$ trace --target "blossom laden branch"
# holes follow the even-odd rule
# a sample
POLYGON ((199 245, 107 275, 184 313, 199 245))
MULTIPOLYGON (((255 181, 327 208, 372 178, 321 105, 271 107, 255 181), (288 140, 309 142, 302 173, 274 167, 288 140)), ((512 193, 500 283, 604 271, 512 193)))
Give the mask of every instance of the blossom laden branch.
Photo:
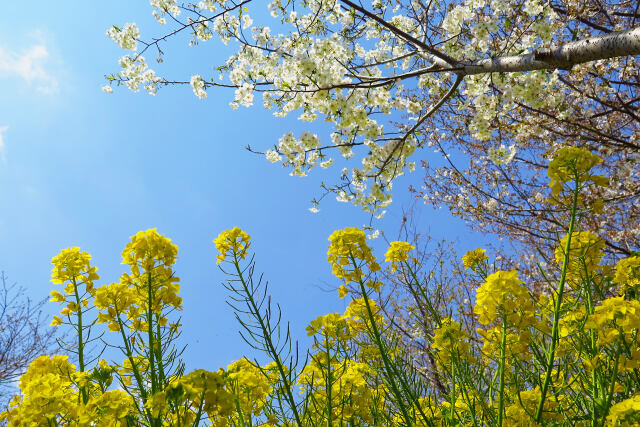
POLYGON ((503 73, 555 69, 570 69, 575 65, 592 61, 609 59, 617 57, 640 55, 640 26, 632 29, 584 39, 529 53, 515 56, 499 57, 459 63, 460 68, 458 72, 464 75, 470 75, 490 73, 503 73))
MULTIPOLYGON (((532 239, 551 242, 560 212, 542 205, 546 160, 562 146, 576 143, 599 152, 605 160, 603 167, 618 171, 614 178, 621 184, 610 188, 604 200, 611 201, 604 213, 611 220, 630 208, 640 218, 640 210, 632 206, 640 196, 637 140, 640 135, 637 55, 639 51, 636 1, 601 1, 588 16, 566 5, 561 9, 540 0, 489 2, 482 0, 459 0, 444 4, 383 0, 272 1, 268 6, 278 32, 262 23, 254 25, 249 8, 257 2, 211 0, 180 8, 175 0, 154 1, 155 13, 171 15, 173 27, 155 39, 158 43, 191 32, 190 46, 218 38, 223 44, 235 43, 235 53, 214 68, 220 75, 195 75, 185 78, 163 78, 148 68, 142 56, 126 56, 121 60, 122 72, 108 77, 110 84, 155 93, 160 86, 190 84, 197 97, 205 98, 208 92, 220 86, 234 90, 231 108, 248 107, 260 101, 278 117, 295 116, 304 122, 328 121, 329 135, 286 132, 270 149, 254 150, 265 154, 267 160, 289 168, 292 176, 304 176, 318 166, 328 169, 339 155, 347 159, 359 156, 358 166, 340 170, 338 183, 322 187, 341 201, 349 202, 379 215, 391 201, 392 184, 398 177, 416 170, 415 154, 430 147, 445 160, 445 166, 427 169, 424 186, 416 192, 428 203, 442 203, 480 228, 510 229, 513 235, 532 239), (464 77, 457 91, 425 119, 421 119, 447 92, 445 82, 455 75, 464 77), (466 171, 459 162, 470 160, 466 171), (469 178, 463 181, 454 168, 469 178)), ((609 248, 632 248, 640 237, 640 219, 631 228, 614 221, 600 221, 613 229, 605 238, 609 248)), ((124 25, 121 33, 111 32, 110 36, 125 48, 144 46, 134 25, 124 25)), ((423 165, 431 164, 429 155, 423 165)))

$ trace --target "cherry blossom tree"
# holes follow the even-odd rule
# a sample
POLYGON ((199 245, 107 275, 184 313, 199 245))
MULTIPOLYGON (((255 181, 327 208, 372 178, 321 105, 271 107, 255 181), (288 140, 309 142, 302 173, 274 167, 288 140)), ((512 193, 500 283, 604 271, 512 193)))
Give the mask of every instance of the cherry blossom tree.
POLYGON ((329 193, 379 216, 390 203, 394 179, 423 166, 424 182, 412 189, 429 204, 445 206, 478 228, 513 238, 529 249, 555 241, 558 226, 568 214, 547 201, 546 159, 566 144, 585 146, 605 158, 602 166, 612 178, 608 189, 584 196, 601 205, 598 213, 583 219, 605 239, 610 253, 628 253, 640 243, 639 129, 638 124, 640 31, 638 1, 590 0, 551 1, 533 0, 459 0, 444 2, 433 0, 275 0, 268 4, 272 22, 254 23, 251 15, 265 3, 248 0, 207 0, 196 3, 180 3, 176 0, 151 0, 153 16, 166 30, 145 40, 134 23, 108 29, 107 35, 131 53, 120 59, 121 72, 107 76, 106 92, 119 85, 153 94, 167 85, 190 85, 195 95, 203 99, 212 88, 231 88, 234 92, 231 108, 251 106, 260 95, 263 106, 280 118, 292 114, 309 123, 322 119, 330 123, 327 135, 285 133, 273 147, 264 151, 267 160, 289 167, 292 175, 304 176, 314 167, 329 168, 338 156, 351 159, 313 205, 329 193), (226 62, 215 65, 216 75, 162 76, 146 64, 149 54, 165 61, 164 42, 183 35, 191 46, 215 38, 238 49, 226 62))

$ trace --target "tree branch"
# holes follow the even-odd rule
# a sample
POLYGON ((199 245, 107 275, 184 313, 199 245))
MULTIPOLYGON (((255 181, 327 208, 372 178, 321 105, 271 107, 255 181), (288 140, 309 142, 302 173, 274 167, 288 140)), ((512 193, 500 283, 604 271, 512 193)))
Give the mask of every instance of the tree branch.
POLYGON ((463 75, 469 75, 499 72, 518 72, 545 69, 569 69, 573 66, 582 63, 624 56, 631 56, 640 55, 640 26, 632 29, 584 39, 564 44, 548 49, 543 49, 530 53, 520 55, 492 58, 459 63, 460 69, 459 73, 463 75))
POLYGON ((348 0, 339 0, 343 3, 354 9, 383 26, 406 42, 412 45, 417 49, 419 49, 451 65, 457 62, 455 59, 419 40, 396 27, 375 14, 348 0))

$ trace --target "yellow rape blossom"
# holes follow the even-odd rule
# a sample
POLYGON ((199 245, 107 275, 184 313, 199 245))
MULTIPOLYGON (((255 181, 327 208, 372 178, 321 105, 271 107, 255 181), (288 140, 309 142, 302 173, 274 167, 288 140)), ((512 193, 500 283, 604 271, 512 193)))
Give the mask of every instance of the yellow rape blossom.
MULTIPOLYGON (((559 319, 558 326, 558 340, 555 355, 556 359, 566 356, 575 350, 575 341, 580 339, 584 322, 587 316, 586 308, 583 306, 574 306, 572 298, 567 298, 566 303, 562 302, 564 307, 573 307, 559 319)), ((540 322, 537 325, 538 330, 542 330, 540 322)), ((543 314, 542 318, 546 318, 543 314)))
POLYGON ((441 326, 434 331, 433 341, 432 346, 437 352, 440 365, 445 369, 449 369, 452 358, 460 358, 464 360, 468 359, 469 347, 469 336, 466 332, 462 331, 459 323, 451 318, 443 318, 441 324, 441 326))
POLYGON ((343 283, 338 289, 338 294, 340 299, 344 298, 349 292, 349 290, 343 283))
POLYGON ((99 309, 106 310, 110 308, 115 311, 124 312, 131 306, 139 303, 138 296, 135 292, 124 283, 116 282, 109 285, 105 285, 97 289, 94 304, 99 309))
POLYGON ((141 231, 131 237, 130 241, 125 247, 122 253, 122 263, 130 266, 134 275, 140 275, 140 267, 147 272, 155 271, 155 269, 168 267, 174 264, 177 258, 177 253, 178 249, 176 245, 171 243, 171 240, 158 233, 156 229, 150 229, 145 231, 141 231))
POLYGON ((637 425, 640 421, 640 394, 637 394, 632 397, 615 404, 610 408, 609 413, 606 419, 607 426, 630 425, 637 425))
POLYGON ((273 384, 278 381, 279 377, 276 368, 275 362, 261 368, 257 366, 252 362, 245 358, 236 361, 230 364, 227 369, 227 388, 235 397, 237 407, 246 415, 252 414, 255 416, 260 416, 266 403, 268 398, 273 390, 273 384))
MULTIPOLYGON (((505 408, 505 414, 508 421, 508 425, 513 426, 520 426, 525 427, 538 424, 531 418, 531 414, 535 414, 540 398, 540 390, 537 386, 535 389, 517 392, 517 397, 514 397, 512 403, 505 408)), ((559 404, 555 399, 546 399, 544 405, 542 414, 545 421, 557 421, 561 419, 561 414, 557 412, 559 404)))
POLYGON ((640 285, 640 256, 632 256, 620 260, 617 264, 615 270, 615 275, 613 281, 621 287, 621 292, 623 295, 626 289, 637 289, 640 285))
POLYGON ((555 157, 550 163, 548 169, 548 175, 550 179, 550 186, 554 195, 557 196, 562 192, 564 184, 573 181, 577 179, 581 182, 591 181, 597 185, 604 186, 608 184, 608 178, 603 176, 590 174, 590 171, 593 167, 602 162, 601 158, 585 149, 574 147, 563 147, 558 152, 555 157))
POLYGON ((234 406, 233 399, 230 393, 224 389, 225 382, 221 372, 212 372, 201 369, 197 369, 179 378, 175 378, 167 385, 163 391, 157 392, 146 402, 146 408, 151 411, 153 416, 162 418, 168 415, 172 422, 171 425, 187 425, 194 422, 196 412, 200 408, 211 417, 225 417, 229 415, 234 406), (177 405, 176 412, 172 411, 171 401, 177 405), (167 414, 170 410, 173 414, 167 414))
POLYGON ((26 373, 20 377, 20 388, 22 389, 26 388, 29 384, 40 376, 49 373, 53 373, 67 379, 69 379, 73 372, 75 372, 75 366, 68 362, 68 355, 54 355, 52 356, 40 356, 32 361, 26 373))
POLYGON ((134 413, 136 408, 132 397, 123 390, 109 390, 96 396, 92 396, 82 410, 79 420, 79 425, 102 427, 107 427, 119 425, 127 425, 126 421, 127 417, 134 413))
POLYGON ((103 311, 99 318, 99 322, 107 322, 111 331, 119 330, 116 318, 118 314, 126 314, 126 320, 130 321, 129 328, 143 332, 147 331, 146 313, 150 310, 158 316, 158 323, 161 327, 168 321, 163 314, 166 308, 182 310, 182 299, 178 294, 180 290, 179 279, 174 273, 172 266, 177 260, 177 246, 154 229, 140 232, 133 236, 122 252, 123 264, 129 265, 132 274, 125 273, 121 276, 120 283, 116 283, 100 288, 100 292, 96 294, 96 306, 103 311))
POLYGON ((180 378, 179 382, 184 388, 186 398, 193 402, 193 407, 197 408, 202 404, 203 411, 207 413, 210 419, 218 417, 226 417, 230 415, 234 407, 233 395, 227 391, 225 387, 225 381, 222 372, 213 372, 202 369, 198 369, 180 378))
POLYGON ((234 227, 233 229, 226 230, 219 234, 219 235, 214 241, 216 247, 219 252, 217 259, 217 265, 224 261, 230 251, 241 259, 245 258, 250 247, 250 236, 238 227, 234 227))
POLYGON ((623 336, 630 343, 640 327, 640 302, 636 300, 629 301, 621 297, 613 297, 603 300, 601 304, 595 308, 594 313, 590 315, 585 324, 585 328, 594 329, 598 336, 598 345, 604 345, 611 344, 617 341, 623 336))
POLYGON ((66 297, 59 292, 55 290, 52 290, 50 293, 51 297, 50 302, 64 302, 66 297))
POLYGON ((625 354, 620 358, 618 368, 619 372, 625 372, 640 369, 640 349, 636 348, 631 350, 629 354, 625 354))
POLYGON ((331 346, 336 341, 340 341, 343 345, 347 344, 352 335, 352 330, 350 329, 348 321, 346 317, 337 313, 328 313, 330 314, 320 316, 316 319, 311 321, 309 326, 306 329, 308 336, 318 335, 318 340, 314 343, 313 347, 316 348, 321 344, 324 348, 331 346))
POLYGON ((97 308, 101 310, 98 314, 98 323, 107 323, 110 330, 117 331, 121 328, 118 323, 118 316, 128 312, 132 305, 140 304, 140 299, 138 294, 134 289, 129 287, 125 283, 117 282, 112 284, 103 286, 97 289, 94 303, 97 308))
POLYGON ((533 323, 534 319, 534 304, 527 288, 522 285, 522 281, 518 277, 517 271, 513 270, 508 272, 502 271, 495 272, 487 277, 485 283, 480 286, 477 290, 476 302, 474 307, 474 311, 479 317, 479 322, 485 326, 493 322, 502 314, 506 316, 507 322, 517 327, 524 327, 533 323))
POLYGON ((479 272, 479 266, 490 258, 486 254, 486 250, 481 248, 476 248, 476 249, 466 252, 462 259, 463 264, 466 269, 470 269, 475 272, 479 272))
MULTIPOLYGON (((351 301, 345 311, 344 316, 350 328, 354 334, 366 331, 369 320, 365 302, 363 298, 359 298, 351 301)), ((386 321, 381 310, 375 300, 369 299, 369 304, 375 321, 377 325, 382 326, 386 325, 386 321)))
POLYGON ((362 261, 371 272, 379 271, 380 267, 366 242, 366 237, 364 231, 354 227, 349 227, 342 230, 336 230, 329 238, 328 261, 332 266, 332 273, 337 277, 345 280, 346 285, 352 281, 356 282, 363 278, 365 274, 362 269, 363 265, 358 261, 362 261))
POLYGON ((9 422, 11 426, 34 425, 48 425, 63 418, 76 419, 79 410, 78 395, 71 378, 75 372, 75 366, 69 363, 67 355, 55 355, 53 356, 41 356, 32 361, 26 373, 20 377, 19 385, 22 394, 15 397, 12 401, 9 410, 3 413, 0 418, 9 422))
POLYGON ((156 418, 162 416, 169 409, 169 405, 167 401, 165 392, 162 391, 154 393, 145 403, 145 408, 151 412, 152 416, 156 418))
MULTIPOLYGON (((132 357, 133 363, 140 372, 145 372, 148 368, 148 359, 143 355, 139 355, 132 357)), ((129 358, 123 360, 122 365, 119 370, 119 374, 122 376, 130 376, 134 371, 133 367, 132 362, 129 358)))
MULTIPOLYGON (((63 250, 56 256, 52 260, 53 267, 51 277, 52 283, 64 285, 64 294, 56 290, 50 292, 51 297, 50 301, 67 305, 59 312, 64 316, 70 316, 80 311, 82 307, 88 307, 89 301, 82 296, 86 293, 92 296, 95 292, 94 281, 99 279, 97 268, 90 265, 91 257, 89 253, 80 251, 79 247, 71 247, 63 250), (80 288, 84 284, 84 289, 80 288), (71 299, 67 300, 70 295, 71 299)), ((62 324, 62 319, 58 316, 54 316, 50 326, 57 326, 62 324)))
POLYGON ((54 266, 52 270, 51 279, 54 284, 67 284, 65 288, 66 295, 73 295, 75 291, 74 285, 86 284, 86 291, 93 294, 93 282, 99 279, 97 268, 90 265, 91 256, 89 253, 80 251, 80 247, 71 247, 73 248, 64 249, 56 256, 51 261, 54 266))
POLYGON ((400 263, 405 262, 410 258, 408 254, 412 249, 416 248, 409 243, 401 241, 393 241, 385 254, 385 262, 392 262, 392 271, 395 271, 400 263))
MULTIPOLYGON (((530 348, 531 340, 531 334, 528 330, 513 332, 508 329, 506 336, 506 358, 505 363, 506 369, 510 369, 515 360, 524 361, 530 360, 531 356, 530 348)), ((478 334, 483 337, 483 341, 482 354, 485 359, 497 362, 501 349, 502 329, 501 325, 487 330, 481 329, 477 329, 478 334)))
MULTIPOLYGON (((371 377, 375 372, 371 366, 365 363, 349 360, 338 360, 334 358, 327 360, 326 354, 322 352, 313 356, 308 364, 304 367, 298 380, 298 384, 305 390, 311 394, 310 398, 318 408, 330 409, 333 420, 343 420, 343 424, 354 425, 365 425, 374 421, 371 410, 372 406, 383 407, 384 388, 372 386, 367 382, 367 377, 371 377), (330 404, 327 396, 332 396, 330 404)), ((319 410, 314 423, 321 424, 327 413, 319 410)))
MULTIPOLYGON (((604 241, 595 234, 589 231, 572 232, 569 253, 569 262, 567 268, 567 274, 568 282, 575 288, 582 281, 589 277, 599 266, 603 255, 604 241)), ((566 245, 568 240, 568 235, 565 235, 561 240, 559 245, 555 251, 555 258, 557 263, 562 266, 564 262, 566 245)))

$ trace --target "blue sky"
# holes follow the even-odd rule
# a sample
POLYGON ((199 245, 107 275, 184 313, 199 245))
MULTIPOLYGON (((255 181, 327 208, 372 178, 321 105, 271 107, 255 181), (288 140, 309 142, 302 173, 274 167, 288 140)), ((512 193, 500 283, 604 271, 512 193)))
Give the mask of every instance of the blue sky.
MULTIPOLYGON (((215 369, 251 352, 239 337, 231 310, 225 304, 224 277, 215 264, 216 250, 211 240, 227 227, 240 226, 252 235, 259 269, 269 280, 274 301, 279 301, 295 335, 302 337, 308 321, 324 313, 343 310, 346 304, 325 288, 338 287, 326 262, 327 238, 334 229, 366 224, 370 217, 351 206, 326 198, 319 214, 309 213, 310 200, 319 194, 320 181, 333 182, 338 170, 318 171, 307 178, 294 178, 279 167, 243 150, 247 143, 260 150, 272 146, 285 131, 305 129, 296 119, 277 119, 259 106, 234 111, 227 107, 233 93, 210 91, 207 100, 198 100, 188 87, 162 89, 156 97, 120 89, 109 95, 101 92, 105 74, 118 71, 117 60, 124 52, 105 36, 105 30, 115 24, 137 21, 144 35, 157 35, 161 28, 153 24, 148 3, 119 0, 107 2, 37 2, 27 9, 18 2, 7 2, 0 17, 0 252, 0 267, 12 280, 26 287, 30 296, 38 300, 50 291, 50 259, 63 248, 77 246, 91 253, 102 278, 100 284, 115 281, 124 270, 119 256, 129 237, 141 229, 156 228, 180 247, 176 270, 182 281, 184 344, 190 345, 184 355, 189 367, 215 369)), ((230 53, 218 42, 193 50, 183 38, 166 46, 167 61, 161 72, 186 81, 194 73, 204 73, 230 53)), ((446 212, 423 208, 420 217, 421 229, 437 238, 460 239, 459 253, 475 247, 481 241, 446 212)), ((403 211, 413 203, 406 190, 409 183, 420 183, 420 171, 396 183, 394 202, 385 219, 376 224, 392 238, 397 231, 403 211)), ((57 308, 51 303, 47 310, 52 314, 57 308)))

